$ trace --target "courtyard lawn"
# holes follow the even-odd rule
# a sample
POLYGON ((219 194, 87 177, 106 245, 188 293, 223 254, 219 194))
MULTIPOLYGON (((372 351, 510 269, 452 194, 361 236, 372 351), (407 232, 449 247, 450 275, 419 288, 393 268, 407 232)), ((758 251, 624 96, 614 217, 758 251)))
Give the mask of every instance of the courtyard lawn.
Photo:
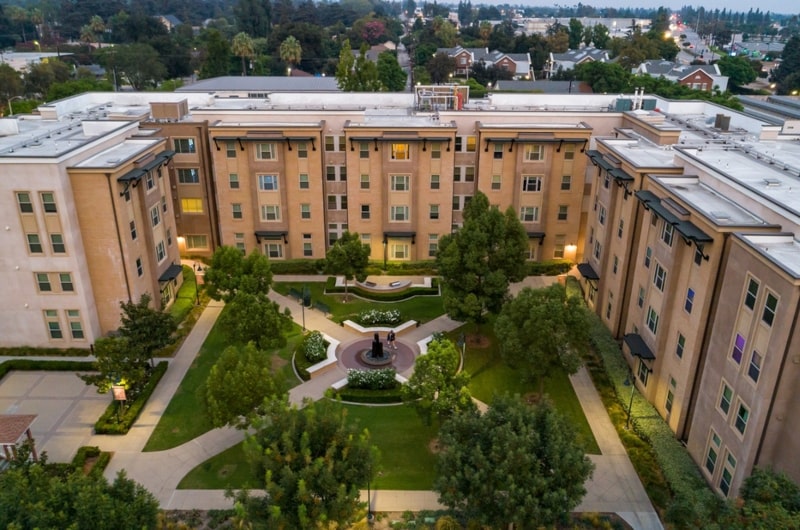
POLYGON ((301 292, 305 285, 310 293, 312 303, 321 302, 328 306, 331 312, 331 319, 338 322, 355 317, 360 311, 370 309, 395 309, 400 311, 404 320, 414 319, 422 323, 427 322, 445 313, 441 296, 417 296, 406 300, 390 302, 381 302, 362 299, 350 294, 348 301, 344 302, 344 294, 324 295, 325 282, 318 282, 296 283, 287 282, 273 284, 275 291, 287 296, 291 288, 301 292))
POLYGON ((263 479, 256 477, 246 460, 241 442, 197 466, 184 477, 178 485, 177 489, 239 489, 243 488, 254 489, 263 489, 263 479))
POLYGON ((182 274, 183 278, 183 282, 176 296, 176 298, 169 310, 176 322, 182 322, 193 308, 198 297, 198 288, 195 274, 191 267, 184 265, 182 274))
MULTIPOLYGON (((211 331, 162 416, 146 445, 143 451, 158 451, 176 447, 197 437, 213 428, 207 413, 204 397, 205 383, 212 367, 222 352, 231 342, 216 324, 211 331)), ((288 389, 300 383, 292 372, 291 361, 292 352, 303 336, 300 326, 293 325, 292 330, 287 336, 287 345, 279 350, 273 351, 273 367, 285 382, 288 389)))

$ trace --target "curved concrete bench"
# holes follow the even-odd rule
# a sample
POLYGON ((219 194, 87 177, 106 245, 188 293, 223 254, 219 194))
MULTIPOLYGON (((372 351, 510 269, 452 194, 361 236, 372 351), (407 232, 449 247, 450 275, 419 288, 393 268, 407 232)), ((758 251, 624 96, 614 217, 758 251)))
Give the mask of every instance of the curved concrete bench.
POLYGON ((311 366, 307 369, 311 379, 320 375, 326 372, 336 365, 337 362, 336 351, 340 343, 341 342, 323 333, 322 335, 324 340, 329 344, 326 351, 326 359, 311 366))
POLYGON ((417 321, 411 320, 405 322, 397 326, 393 327, 382 326, 374 327, 364 327, 350 320, 345 320, 342 324, 360 333, 371 334, 378 332, 388 333, 389 331, 394 330, 396 334, 398 334, 410 328, 415 327, 418 325, 417 321))
POLYGON ((394 281, 388 284, 378 284, 374 282, 367 281, 363 282, 356 282, 356 285, 366 290, 377 292, 390 292, 402 290, 412 285, 410 280, 394 281))

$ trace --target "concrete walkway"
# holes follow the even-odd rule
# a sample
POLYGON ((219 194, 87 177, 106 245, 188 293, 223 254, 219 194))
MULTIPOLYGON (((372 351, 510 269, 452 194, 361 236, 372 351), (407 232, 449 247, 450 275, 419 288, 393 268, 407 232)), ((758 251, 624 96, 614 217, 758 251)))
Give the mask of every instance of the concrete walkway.
MULTIPOLYGON (((141 452, 222 310, 223 303, 211 302, 203 313, 181 347, 170 361, 168 370, 131 431, 124 436, 87 435, 82 445, 98 445, 101 449, 115 453, 105 474, 110 480, 122 469, 156 496, 164 509, 223 509, 231 507, 231 502, 220 490, 177 490, 178 483, 190 471, 199 464, 240 442, 244 436, 243 432, 228 428, 212 430, 176 448, 158 452, 141 452)), ((617 512, 636 529, 659 530, 663 528, 625 451, 586 370, 582 369, 571 380, 602 453, 590 456, 596 467, 593 477, 586 484, 588 493, 576 511, 595 512, 617 512)), ((440 508, 436 493, 429 491, 409 491, 379 490, 371 493, 373 511, 414 511, 440 508)), ((282 307, 289 308, 295 322, 302 323, 304 317, 306 328, 318 330, 344 343, 361 338, 360 334, 338 325, 316 310, 301 307, 299 303, 272 291, 269 296, 282 307)), ((299 404, 304 398, 320 399, 333 382, 346 376, 344 369, 337 365, 326 374, 294 387, 289 394, 291 402, 299 404)), ((461 325, 445 315, 403 333, 398 340, 414 344, 437 331, 449 331, 461 325)), ((514 294, 524 287, 541 287, 553 282, 555 278, 531 277, 511 287, 514 294)), ((309 282, 326 280, 321 276, 282 276, 275 276, 275 281, 309 282)), ((366 502, 368 492, 362 491, 362 500, 366 502)), ((0 405, 5 397, 0 386, 0 405)))

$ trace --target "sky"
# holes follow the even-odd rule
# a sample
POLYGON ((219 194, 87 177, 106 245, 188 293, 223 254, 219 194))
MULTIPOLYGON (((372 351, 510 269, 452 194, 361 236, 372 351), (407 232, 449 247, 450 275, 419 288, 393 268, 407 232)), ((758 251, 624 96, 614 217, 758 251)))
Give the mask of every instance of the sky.
MULTIPOLYGON (((593 2, 589 0, 580 0, 585 5, 589 5, 599 8, 605 7, 624 8, 634 7, 655 8, 663 6, 673 9, 678 10, 684 5, 703 6, 706 10, 725 9, 742 12, 746 12, 752 9, 759 9, 763 12, 767 12, 783 14, 800 14, 800 5, 794 0, 761 0, 757 2, 750 0, 707 0, 703 2, 696 2, 676 0, 671 2, 663 0, 637 0, 633 2, 629 0, 604 0, 593 2)), ((544 0, 518 0, 522 5, 545 6, 550 4, 544 0)), ((560 2, 554 1, 552 5, 576 5, 578 0, 560 2)), ((511 1, 494 0, 486 3, 516 3, 511 1)))

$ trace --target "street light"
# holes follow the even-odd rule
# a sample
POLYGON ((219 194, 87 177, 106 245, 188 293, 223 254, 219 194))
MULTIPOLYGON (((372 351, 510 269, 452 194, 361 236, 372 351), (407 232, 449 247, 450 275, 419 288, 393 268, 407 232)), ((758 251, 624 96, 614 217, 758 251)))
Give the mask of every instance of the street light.
POLYGON ((9 116, 14 116, 13 108, 11 102, 17 99, 24 99, 24 97, 22 96, 16 95, 18 96, 13 96, 7 99, 8 103, 9 112, 9 116))
POLYGON ((631 391, 627 413, 626 425, 625 429, 628 430, 630 429, 630 425, 632 406, 635 389, 635 381, 631 369, 629 368, 628 374, 623 384, 631 387, 631 391))

